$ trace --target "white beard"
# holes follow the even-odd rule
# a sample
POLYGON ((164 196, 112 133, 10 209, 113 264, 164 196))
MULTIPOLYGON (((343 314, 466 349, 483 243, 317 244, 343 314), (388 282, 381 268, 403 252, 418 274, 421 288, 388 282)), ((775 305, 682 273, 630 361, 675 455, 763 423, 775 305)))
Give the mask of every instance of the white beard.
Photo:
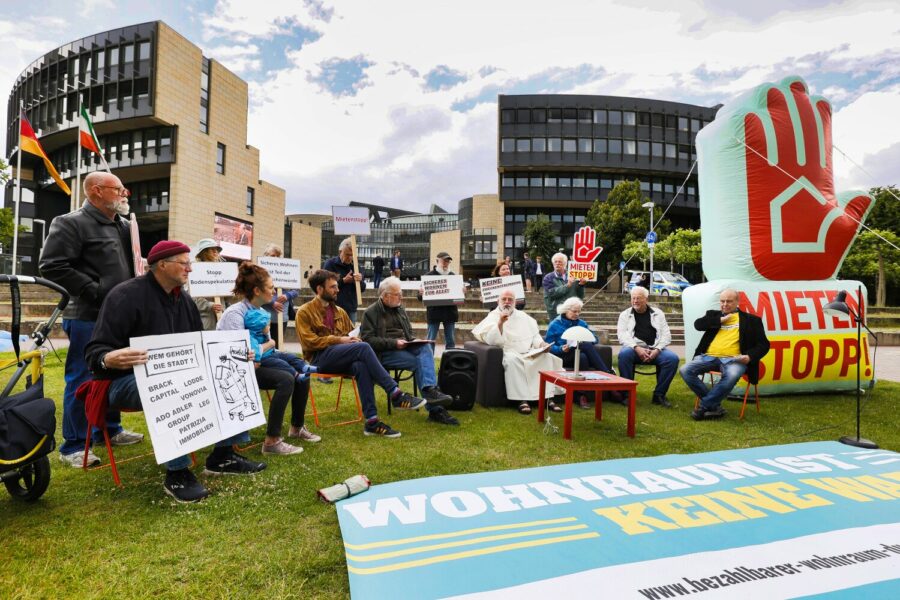
POLYGON ((438 267, 435 268, 437 269, 435 269, 439 275, 445 275, 443 276, 449 275, 450 271, 449 267, 446 269, 442 269, 438 267))

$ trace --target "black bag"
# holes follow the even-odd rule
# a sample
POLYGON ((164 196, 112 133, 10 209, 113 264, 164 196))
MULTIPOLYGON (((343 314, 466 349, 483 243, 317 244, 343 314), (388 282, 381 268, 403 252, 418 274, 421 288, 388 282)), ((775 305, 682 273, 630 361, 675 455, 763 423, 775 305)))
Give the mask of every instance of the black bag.
POLYGON ((477 362, 477 357, 473 351, 459 349, 444 350, 441 361, 438 383, 441 391, 455 398, 449 410, 471 410, 475 402, 476 396, 478 367, 477 362))
POLYGON ((8 397, 0 401, 0 458, 3 462, 0 466, 0 472, 8 467, 17 467, 31 462, 50 453, 55 447, 54 433, 56 426, 55 413, 56 409, 54 401, 43 397, 43 380, 41 377, 36 384, 29 387, 21 393, 8 397))

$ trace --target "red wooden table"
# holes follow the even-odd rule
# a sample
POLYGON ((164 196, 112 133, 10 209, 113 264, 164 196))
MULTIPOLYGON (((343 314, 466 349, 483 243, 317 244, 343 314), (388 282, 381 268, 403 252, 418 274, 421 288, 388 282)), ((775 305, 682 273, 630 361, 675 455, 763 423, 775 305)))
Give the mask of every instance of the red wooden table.
POLYGON ((544 422, 545 399, 545 391, 547 382, 565 389, 564 425, 563 438, 571 439, 573 405, 574 391, 595 391, 595 420, 601 420, 602 414, 602 391, 615 391, 628 392, 628 406, 627 435, 633 438, 635 434, 635 423, 637 382, 614 375, 597 371, 580 371, 582 375, 603 377, 600 379, 574 379, 566 376, 573 375, 573 371, 540 371, 540 391, 537 416, 538 422, 544 422))

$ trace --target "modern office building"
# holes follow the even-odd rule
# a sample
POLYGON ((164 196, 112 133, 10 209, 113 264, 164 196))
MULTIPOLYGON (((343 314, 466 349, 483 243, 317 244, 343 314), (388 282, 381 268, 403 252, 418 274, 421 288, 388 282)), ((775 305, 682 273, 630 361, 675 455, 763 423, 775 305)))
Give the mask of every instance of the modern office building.
POLYGON ((696 170, 688 177, 696 158, 694 142, 697 132, 714 118, 717 109, 674 102, 624 97, 577 95, 500 95, 498 99, 498 179, 499 199, 503 206, 503 252, 519 259, 524 251, 524 231, 526 223, 542 212, 550 218, 558 233, 560 247, 572 248, 574 231, 583 225, 587 211, 596 199, 605 200, 613 186, 620 181, 638 179, 646 196, 659 206, 667 206, 685 180, 684 193, 678 196, 667 215, 676 227, 699 227, 699 201, 696 170))
MULTIPOLYGON (((74 192, 77 159, 84 174, 101 168, 98 158, 85 151, 77 157, 78 104, 86 106, 110 167, 132 193, 130 203, 140 225, 142 254, 160 239, 176 239, 192 244, 202 237, 217 237, 232 258, 257 257, 267 243, 284 240, 285 190, 259 179, 259 150, 247 144, 248 84, 213 59, 203 56, 200 49, 160 20, 99 33, 49 51, 22 71, 8 97, 7 154, 16 165, 20 102, 50 159, 74 192)), ((41 225, 21 238, 22 272, 34 274, 44 232, 54 217, 69 210, 70 199, 55 186, 38 158, 25 152, 22 157, 23 190, 22 221, 24 225, 41 225)), ((14 189, 11 182, 6 189, 5 206, 12 206, 14 189)))

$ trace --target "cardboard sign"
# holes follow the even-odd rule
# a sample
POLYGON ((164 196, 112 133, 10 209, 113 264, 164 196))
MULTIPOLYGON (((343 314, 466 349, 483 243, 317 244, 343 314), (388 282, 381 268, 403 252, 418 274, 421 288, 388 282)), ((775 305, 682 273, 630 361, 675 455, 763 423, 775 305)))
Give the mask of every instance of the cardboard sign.
POLYGON ((369 209, 365 207, 345 207, 333 206, 332 210, 335 235, 371 235, 369 216, 369 209))
POLYGON ((298 289, 302 287, 300 261, 286 258, 281 258, 265 256, 261 256, 257 258, 257 264, 267 270, 273 281, 274 287, 279 288, 298 289))
POLYGON ((195 332, 132 338, 129 346, 148 350, 148 363, 133 368, 157 463, 161 464, 265 423, 259 392, 252 364, 248 363, 249 333, 245 330, 195 332))
POLYGON ((574 262, 570 261, 567 266, 568 274, 568 278, 578 280, 583 279, 594 282, 597 281, 597 262, 574 262))
POLYGON ((189 275, 189 291, 192 297, 204 297, 231 296, 237 276, 238 268, 237 262, 193 262, 189 275))
POLYGON ((520 275, 508 275, 510 276, 480 279, 479 282, 483 303, 497 302, 501 291, 507 288, 513 289, 516 295, 516 299, 524 299, 525 294, 520 275))
POLYGON ((436 306, 462 304, 465 302, 465 289, 462 275, 434 276, 422 276, 423 302, 426 306, 436 306))

